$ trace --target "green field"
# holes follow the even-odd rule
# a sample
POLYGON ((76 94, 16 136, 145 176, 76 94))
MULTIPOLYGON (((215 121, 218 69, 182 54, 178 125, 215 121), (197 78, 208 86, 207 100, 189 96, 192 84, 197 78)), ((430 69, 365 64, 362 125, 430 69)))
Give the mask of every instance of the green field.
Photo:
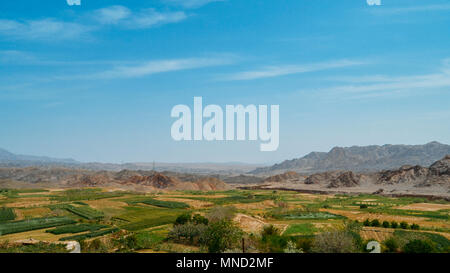
POLYGON ((193 191, 160 192, 147 194, 127 191, 108 191, 98 188, 89 188, 58 191, 0 189, 0 240, 2 253, 9 251, 5 243, 30 238, 44 243, 34 248, 26 249, 11 245, 10 250, 17 252, 26 251, 58 252, 59 248, 44 244, 61 241, 74 240, 81 242, 83 252, 203 252, 214 251, 207 246, 212 234, 219 238, 233 234, 232 229, 222 234, 210 231, 216 221, 229 221, 253 252, 273 252, 294 251, 313 252, 318 250, 314 246, 315 238, 327 233, 344 232, 354 238, 357 251, 364 252, 364 244, 370 240, 379 240, 384 252, 394 252, 415 251, 418 245, 427 251, 448 253, 450 244, 449 203, 441 200, 431 201, 421 198, 394 198, 376 195, 323 195, 305 194, 288 191, 256 190, 235 190, 211 192, 193 191))

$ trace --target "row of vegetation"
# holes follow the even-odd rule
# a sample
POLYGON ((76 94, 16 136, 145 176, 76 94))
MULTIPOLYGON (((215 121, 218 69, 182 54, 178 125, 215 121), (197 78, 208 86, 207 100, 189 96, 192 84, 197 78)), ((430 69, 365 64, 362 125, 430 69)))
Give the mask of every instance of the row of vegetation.
POLYGON ((73 234, 83 232, 89 231, 91 232, 99 230, 103 228, 107 228, 109 226, 105 225, 99 224, 81 223, 83 224, 75 224, 64 226, 63 226, 48 230, 45 232, 50 233, 56 235, 71 233, 73 234))
POLYGON ((71 236, 65 237, 58 239, 61 241, 70 241, 74 240, 76 241, 80 241, 88 239, 102 236, 113 233, 119 231, 119 229, 117 228, 111 228, 109 229, 101 230, 89 232, 89 233, 71 236))
POLYGON ((364 226, 379 227, 388 228, 392 228, 397 229, 395 228, 408 229, 419 230, 420 228, 420 226, 419 225, 414 223, 410 225, 407 222, 403 221, 399 223, 395 221, 390 222, 386 221, 381 222, 377 219, 373 219, 373 220, 366 219, 363 223, 364 226))
POLYGON ((58 226, 66 225, 75 223, 75 221, 70 218, 66 217, 50 217, 46 218, 37 218, 18 221, 8 222, 4 223, 0 223, 0 235, 2 235, 14 233, 18 233, 28 231, 53 227, 58 226))
POLYGON ((90 189, 73 189, 67 190, 61 193, 60 195, 52 196, 51 199, 57 201, 69 202, 73 201, 88 200, 94 200, 103 199, 107 198, 120 197, 126 194, 127 193, 122 191, 110 192, 104 192, 100 189, 94 188, 96 189, 94 189, 88 188, 90 189))
POLYGON ((12 208, 8 208, 4 207, 5 208, 0 208, 0 222, 4 222, 12 220, 14 220, 16 217, 14 210, 12 208))

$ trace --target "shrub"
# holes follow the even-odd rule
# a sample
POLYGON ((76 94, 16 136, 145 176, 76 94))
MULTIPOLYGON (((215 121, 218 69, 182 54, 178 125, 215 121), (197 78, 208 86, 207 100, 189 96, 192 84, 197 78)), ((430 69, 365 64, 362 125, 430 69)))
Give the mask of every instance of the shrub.
POLYGON ((384 245, 386 246, 387 252, 397 252, 398 248, 399 248, 399 244, 397 240, 393 237, 389 238, 384 241, 384 245))
POLYGON ((370 226, 371 224, 370 220, 368 219, 366 219, 363 223, 364 226, 370 226))
POLYGON ((177 225, 183 225, 191 221, 191 215, 190 213, 186 213, 184 214, 183 214, 177 217, 174 224, 177 225))
POLYGON ((374 227, 379 227, 380 225, 380 223, 378 219, 375 219, 371 221, 371 226, 374 227))
POLYGON ((175 225, 171 230, 169 233, 168 237, 173 240, 179 242, 193 244, 203 243, 204 242, 205 234, 207 227, 207 226, 203 224, 199 224, 197 225, 190 222, 187 223, 182 225, 175 225))
POLYGON ((284 249, 284 253, 303 253, 303 250, 301 248, 297 248, 296 244, 294 242, 290 241, 288 241, 287 244, 286 248, 284 249))
POLYGON ((403 220, 400 224, 400 228, 404 229, 408 229, 409 226, 408 223, 407 223, 404 221, 403 220))
POLYGON ((357 247, 355 243, 352 235, 347 232, 341 231, 333 231, 329 232, 325 232, 317 235, 314 240, 313 244, 312 251, 318 253, 352 253, 357 252, 357 247))
POLYGON ((408 253, 429 253, 434 252, 434 248, 432 244, 427 241, 423 240, 416 240, 418 239, 410 241, 403 247, 403 252, 408 253))
POLYGON ((297 244, 298 248, 302 249, 305 252, 310 252, 311 249, 313 245, 314 238, 309 236, 307 237, 301 237, 297 239, 297 244))
POLYGON ((263 230, 261 234, 263 238, 264 236, 279 235, 280 233, 280 232, 275 226, 271 225, 267 225, 263 227, 263 230))
POLYGON ((364 209, 368 208, 368 205, 364 204, 361 204, 360 207, 360 209, 364 209))
POLYGON ((219 221, 213 222, 209 225, 205 233, 205 242, 209 252, 212 253, 219 253, 224 251, 227 249, 232 249, 237 246, 238 246, 243 233, 238 227, 236 227, 232 221, 223 219, 219 221))
POLYGON ((411 229, 415 230, 419 230, 420 228, 421 227, 417 224, 413 223, 411 226, 411 229))
POLYGON ((195 214, 192 218, 192 222, 197 225, 201 224, 206 225, 208 225, 209 221, 207 218, 199 214, 195 214))
POLYGON ((398 227, 398 223, 394 221, 390 223, 392 224, 390 225, 392 229, 393 227, 394 229, 398 227))
POLYGON ((387 221, 383 221, 382 226, 385 228, 389 228, 390 227, 390 223, 387 221))

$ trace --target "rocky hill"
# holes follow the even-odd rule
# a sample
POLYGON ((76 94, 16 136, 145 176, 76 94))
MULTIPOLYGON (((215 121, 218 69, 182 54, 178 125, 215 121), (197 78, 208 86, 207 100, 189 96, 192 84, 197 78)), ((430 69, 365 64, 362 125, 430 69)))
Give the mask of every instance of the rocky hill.
POLYGON ((294 183, 291 178, 293 172, 288 172, 284 174, 269 177, 264 181, 276 187, 281 184, 287 188, 326 190, 336 189, 342 191, 365 192, 369 192, 373 189, 384 191, 394 192, 401 191, 411 193, 419 193, 427 192, 438 195, 449 195, 450 191, 450 154, 435 162, 428 167, 406 165, 397 169, 374 172, 358 173, 350 171, 329 171, 312 174, 308 176, 300 176, 294 183))
POLYGON ((137 188, 145 190, 157 189, 180 190, 224 190, 229 188, 226 183, 214 177, 191 175, 187 175, 172 173, 163 173, 151 171, 139 171, 123 170, 118 172, 104 171, 96 171, 65 168, 48 168, 28 167, 26 168, 0 168, 0 182, 9 181, 13 183, 21 183, 32 186, 77 187, 105 187, 110 186, 112 187, 137 188))
POLYGON ((357 172, 378 171, 398 168, 405 165, 416 165, 427 166, 449 154, 450 154, 450 146, 436 142, 431 142, 424 145, 387 145, 379 146, 375 145, 369 146, 336 147, 332 149, 327 153, 323 152, 313 152, 301 158, 283 161, 284 162, 268 167, 258 168, 249 173, 256 175, 267 175, 281 173, 288 171, 292 171, 309 174, 313 173, 337 170, 344 170, 357 172))

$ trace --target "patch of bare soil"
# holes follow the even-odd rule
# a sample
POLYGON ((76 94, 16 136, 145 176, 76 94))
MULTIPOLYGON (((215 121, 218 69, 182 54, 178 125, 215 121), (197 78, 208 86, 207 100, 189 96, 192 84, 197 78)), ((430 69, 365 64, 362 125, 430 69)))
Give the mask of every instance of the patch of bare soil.
POLYGON ((450 209, 450 204, 443 204, 423 203, 413 203, 415 204, 403 205, 405 206, 396 207, 396 209, 412 210, 427 211, 435 211, 447 209, 450 209))
POLYGON ((394 229, 381 228, 369 227, 363 227, 363 229, 360 233, 361 237, 366 240, 373 239, 379 242, 381 242, 387 239, 393 235, 394 229))
MULTIPOLYGON (((265 226, 270 224, 266 222, 261 219, 240 213, 238 213, 233 220, 241 227, 241 229, 245 231, 245 232, 257 234, 261 232, 265 226)), ((277 228, 283 233, 288 226, 287 224, 272 224, 277 228)))

